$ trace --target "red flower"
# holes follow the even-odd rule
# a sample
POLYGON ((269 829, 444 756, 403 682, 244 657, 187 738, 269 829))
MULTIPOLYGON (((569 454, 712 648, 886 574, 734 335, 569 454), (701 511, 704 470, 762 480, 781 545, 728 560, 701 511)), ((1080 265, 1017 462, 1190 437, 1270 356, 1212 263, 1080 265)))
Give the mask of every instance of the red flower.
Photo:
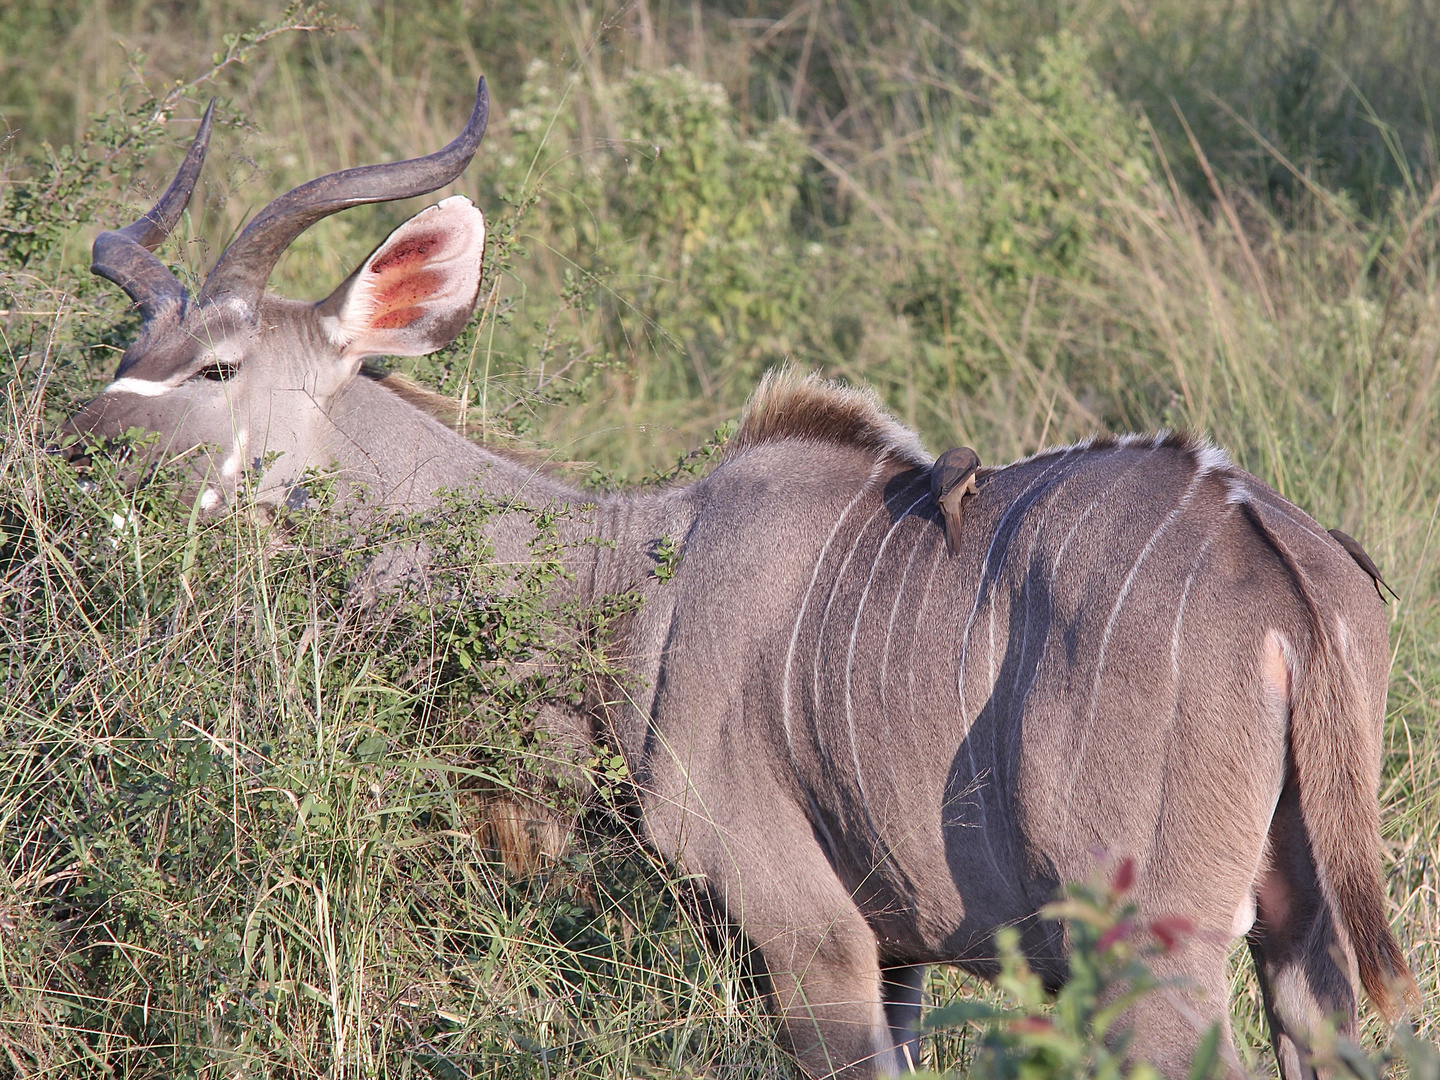
POLYGON ((1133 921, 1127 918, 1120 921, 1105 931, 1097 942, 1096 948, 1097 952, 1103 953, 1113 945, 1130 934, 1134 927, 1133 921))
POLYGON ((1133 858, 1127 857, 1121 861, 1116 868, 1112 878, 1112 890, 1117 894, 1122 894, 1128 891, 1134 883, 1135 867, 1133 858))
POLYGON ((1160 943, 1165 952, 1173 952, 1186 938, 1194 933, 1195 929, 1191 921, 1183 916, 1167 916, 1151 921, 1150 931, 1160 943))

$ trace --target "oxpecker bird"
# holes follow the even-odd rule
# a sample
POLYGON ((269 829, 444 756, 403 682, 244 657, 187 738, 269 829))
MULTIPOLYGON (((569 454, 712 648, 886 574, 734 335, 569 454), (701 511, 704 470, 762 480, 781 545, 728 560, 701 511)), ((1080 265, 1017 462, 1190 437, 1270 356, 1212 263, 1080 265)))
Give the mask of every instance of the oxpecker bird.
POLYGON ((1381 591, 1382 585, 1397 601, 1400 597, 1384 580, 1377 566, 1357 540, 1338 529, 1329 529, 1329 533, 1346 551, 1354 560, 1374 581, 1377 593, 1384 603, 1388 603, 1381 591))
POLYGON ((980 465, 978 454, 970 447, 959 447, 944 452, 933 464, 930 475, 931 491, 943 514, 948 554, 952 557, 959 552, 961 506, 964 496, 977 491, 975 477, 980 465))

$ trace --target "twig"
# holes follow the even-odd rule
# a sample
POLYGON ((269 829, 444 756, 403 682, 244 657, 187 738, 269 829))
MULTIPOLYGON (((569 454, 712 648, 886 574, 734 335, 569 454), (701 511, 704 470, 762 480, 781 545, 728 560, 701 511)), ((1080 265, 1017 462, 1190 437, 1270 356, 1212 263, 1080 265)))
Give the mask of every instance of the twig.
POLYGON ((843 167, 814 146, 810 146, 808 150, 812 157, 841 181, 843 191, 847 186, 898 240, 904 241, 908 238, 905 233, 885 210, 843 167))

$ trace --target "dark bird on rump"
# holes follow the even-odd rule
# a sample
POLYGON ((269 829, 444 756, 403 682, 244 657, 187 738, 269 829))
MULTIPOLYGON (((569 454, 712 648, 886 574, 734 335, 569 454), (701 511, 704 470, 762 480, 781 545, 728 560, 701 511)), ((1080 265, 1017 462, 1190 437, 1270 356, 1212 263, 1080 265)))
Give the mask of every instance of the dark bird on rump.
POLYGON ((1329 535, 1337 541, 1353 559, 1374 581, 1377 593, 1384 603, 1388 603, 1381 588, 1390 593, 1396 600, 1400 599, 1397 593, 1384 580, 1377 566, 1358 541, 1341 530, 1332 528, 1328 530, 1329 535))
POLYGON ((977 452, 968 447, 958 447, 945 452, 935 461, 930 474, 931 491, 943 514, 948 553, 952 558, 958 553, 962 502, 965 496, 977 492, 976 477, 981 464, 977 452))

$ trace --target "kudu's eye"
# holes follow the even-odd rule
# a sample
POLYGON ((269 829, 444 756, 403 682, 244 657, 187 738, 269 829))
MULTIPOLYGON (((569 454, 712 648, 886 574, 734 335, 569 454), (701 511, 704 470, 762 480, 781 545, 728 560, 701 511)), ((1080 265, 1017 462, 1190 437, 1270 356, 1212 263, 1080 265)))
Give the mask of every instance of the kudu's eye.
POLYGON ((198 371, 192 378, 203 378, 210 381, 225 382, 234 376, 238 371, 238 365, 230 362, 216 361, 198 371))

